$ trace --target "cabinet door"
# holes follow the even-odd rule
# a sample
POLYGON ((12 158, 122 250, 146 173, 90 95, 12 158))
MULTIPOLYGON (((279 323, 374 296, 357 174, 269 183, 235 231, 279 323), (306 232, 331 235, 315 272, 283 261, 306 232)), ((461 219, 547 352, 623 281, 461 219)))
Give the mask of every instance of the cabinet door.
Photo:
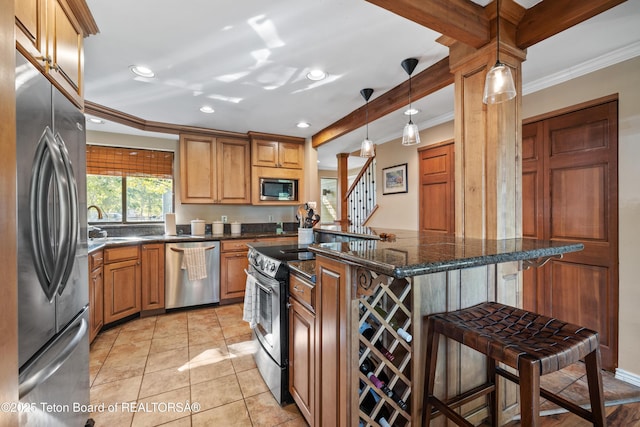
POLYGON ((263 140, 253 139, 252 156, 252 162, 253 166, 272 167, 277 167, 279 162, 278 151, 278 142, 276 141, 263 140))
POLYGON ((296 143, 292 143, 280 142, 278 149, 278 167, 287 168, 302 169, 304 161, 304 145, 296 143))
POLYGON ((315 400, 317 404, 315 411, 315 426, 341 426, 346 427, 350 425, 350 416, 348 407, 351 402, 348 361, 346 346, 349 341, 347 301, 350 296, 348 292, 349 283, 347 266, 339 262, 320 256, 316 260, 317 279, 316 290, 316 380, 315 400))
POLYGON ((221 303, 225 302, 224 300, 235 298, 243 298, 245 293, 246 281, 246 275, 244 271, 248 266, 247 252, 231 252, 221 254, 221 272, 220 276, 221 282, 221 303))
POLYGON ((141 278, 141 288, 142 292, 141 299, 141 310, 148 310, 163 309, 165 306, 165 267, 164 244, 159 243, 155 244, 150 244, 142 245, 141 258, 141 267, 142 271, 141 278))
POLYGON ((46 0, 15 0, 15 6, 16 28, 15 36, 20 50, 25 54, 35 59, 35 63, 44 71, 44 63, 42 59, 46 56, 46 10, 46 0))
POLYGON ((289 385, 292 396, 309 425, 314 425, 315 367, 315 316, 294 298, 290 298, 289 337, 289 385))
POLYGON ((47 55, 50 62, 48 71, 60 88, 68 94, 76 104, 82 105, 83 87, 82 79, 83 69, 83 34, 78 22, 72 13, 67 3, 63 0, 48 1, 48 42, 47 55))
POLYGON ((90 324, 89 331, 89 339, 91 343, 93 340, 100 331, 104 323, 104 311, 103 302, 104 298, 103 267, 99 267, 91 272, 89 280, 90 280, 89 287, 89 320, 90 324))
POLYGON ((215 138, 205 136, 187 135, 180 135, 180 169, 181 193, 180 198, 182 203, 214 203, 216 199, 216 191, 213 166, 216 164, 216 142, 215 138))
POLYGON ((250 160, 250 146, 248 141, 236 139, 218 139, 217 150, 217 200, 219 203, 232 204, 247 204, 251 203, 250 184, 251 171, 250 160))
POLYGON ((140 260, 134 259, 105 265, 104 270, 104 320, 105 324, 121 319, 133 314, 139 313, 141 308, 141 283, 140 260))

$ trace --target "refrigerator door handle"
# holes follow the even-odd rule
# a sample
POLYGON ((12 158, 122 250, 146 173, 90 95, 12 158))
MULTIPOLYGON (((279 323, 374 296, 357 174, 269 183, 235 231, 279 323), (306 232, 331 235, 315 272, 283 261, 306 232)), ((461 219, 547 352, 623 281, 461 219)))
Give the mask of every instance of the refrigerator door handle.
POLYGON ((66 219, 69 223, 69 235, 68 239, 69 245, 66 256, 67 260, 63 276, 58 288, 58 295, 62 294, 72 271, 75 260, 76 250, 79 231, 79 222, 77 185, 73 171, 67 148, 60 134, 56 132, 55 141, 59 145, 61 157, 65 171, 65 181, 69 194, 69 198, 68 215, 66 219))
POLYGON ((64 279, 69 277, 73 261, 72 252, 75 256, 76 240, 70 241, 74 234, 74 227, 78 228, 77 219, 77 192, 73 175, 69 175, 70 164, 66 161, 62 150, 67 151, 63 144, 55 138, 52 131, 47 126, 40 139, 34 161, 29 196, 31 232, 30 237, 35 269, 43 290, 49 301, 52 302, 64 279), (52 184, 57 208, 50 212, 49 205, 49 197, 52 184), (49 230, 52 225, 54 230, 49 230))
POLYGON ((21 371, 19 375, 19 400, 27 395, 35 388, 44 382, 56 372, 65 362, 81 342, 88 329, 87 323, 84 318, 80 318, 80 320, 77 324, 70 328, 62 335, 48 346, 41 354, 21 371), (49 357, 42 357, 49 353, 57 350, 56 346, 63 345, 66 340, 68 342, 51 361, 49 357))

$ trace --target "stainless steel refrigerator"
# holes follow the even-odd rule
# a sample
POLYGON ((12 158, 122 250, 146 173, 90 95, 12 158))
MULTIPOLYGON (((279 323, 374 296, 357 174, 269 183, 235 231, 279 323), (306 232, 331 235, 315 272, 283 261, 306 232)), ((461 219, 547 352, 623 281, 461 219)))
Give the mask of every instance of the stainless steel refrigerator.
POLYGON ((88 418, 87 407, 89 403, 88 277, 86 233, 85 116, 31 64, 17 52, 16 64, 18 236, 18 288, 19 394, 23 409, 20 413, 20 426, 84 426, 88 418))

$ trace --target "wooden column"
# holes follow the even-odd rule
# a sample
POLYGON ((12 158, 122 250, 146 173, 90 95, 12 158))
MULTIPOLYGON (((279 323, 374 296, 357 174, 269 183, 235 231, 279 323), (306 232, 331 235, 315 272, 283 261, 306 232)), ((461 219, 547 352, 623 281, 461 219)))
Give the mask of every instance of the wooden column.
MULTIPOLYGON (((496 62, 495 2, 493 2, 494 11, 492 15, 492 42, 478 49, 442 37, 441 41, 450 47, 450 70, 454 74, 455 94, 455 208, 456 236, 465 238, 506 239, 522 237, 522 167, 521 102, 522 92, 521 66, 526 53, 515 47, 515 26, 505 19, 503 10, 500 21, 500 61, 510 67, 513 76, 517 94, 514 99, 499 104, 485 105, 482 100, 486 74, 496 62)), ((494 270, 478 271, 480 277, 486 277, 485 298, 516 306, 522 306, 522 276, 518 262, 496 264, 494 270)), ((470 384, 452 374, 471 357, 464 348, 452 344, 447 390, 457 393, 469 388, 470 384)), ((500 383, 500 424, 519 412, 517 388, 503 379, 500 383)), ((461 293, 463 307, 478 303, 466 291, 461 293)), ((463 279, 460 287, 467 289, 463 279)))
POLYGON ((450 47, 450 68, 455 77, 455 106, 456 208, 456 236, 493 239, 522 237, 521 128, 521 97, 522 93, 521 64, 526 54, 514 45, 515 26, 501 17, 500 60, 511 68, 517 92, 515 99, 500 104, 486 105, 482 102, 485 78, 488 71, 496 62, 496 51, 495 28, 492 32, 493 41, 478 50, 444 37, 439 40, 450 47))
POLYGON ((349 188, 348 183, 348 161, 349 153, 338 153, 337 156, 338 169, 337 167, 338 177, 338 185, 337 189, 338 201, 338 209, 336 223, 343 225, 349 225, 348 210, 348 201, 346 196, 349 188))

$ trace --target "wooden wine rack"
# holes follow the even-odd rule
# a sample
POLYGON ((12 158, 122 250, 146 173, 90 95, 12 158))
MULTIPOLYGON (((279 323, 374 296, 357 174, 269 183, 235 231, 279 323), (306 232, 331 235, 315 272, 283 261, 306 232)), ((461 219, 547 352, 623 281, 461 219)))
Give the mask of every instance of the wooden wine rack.
POLYGON ((359 367, 367 358, 376 366, 373 372, 380 379, 401 399, 407 404, 406 409, 402 409, 395 400, 376 387, 363 372, 359 370, 359 411, 360 427, 379 426, 378 420, 383 414, 390 425, 402 427, 411 425, 411 368, 412 344, 405 341, 390 324, 393 323, 411 334, 413 329, 411 313, 412 287, 410 282, 405 279, 398 279, 359 268, 356 274, 359 308, 358 327, 369 321, 375 331, 370 340, 359 334, 359 367), (363 402, 372 391, 379 399, 369 413, 364 410, 363 402), (375 345, 379 343, 395 356, 392 362, 375 345), (377 311, 376 307, 382 308, 387 315, 377 311))

